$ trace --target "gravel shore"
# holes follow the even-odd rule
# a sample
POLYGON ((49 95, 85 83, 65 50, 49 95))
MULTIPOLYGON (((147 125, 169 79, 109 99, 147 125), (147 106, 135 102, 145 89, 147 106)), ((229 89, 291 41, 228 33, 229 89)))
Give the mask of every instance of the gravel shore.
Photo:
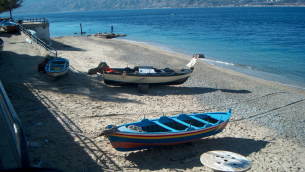
POLYGON ((211 65, 202 60, 197 64, 191 77, 185 84, 177 86, 155 86, 150 88, 147 94, 141 94, 135 87, 117 87, 104 85, 101 75, 86 75, 88 69, 97 66, 99 62, 104 61, 111 67, 132 67, 138 65, 152 65, 160 68, 164 67, 181 68, 190 60, 191 56, 163 50, 153 46, 125 40, 110 40, 92 37, 62 37, 54 38, 52 44, 58 51, 60 57, 69 58, 72 69, 68 75, 57 79, 50 78, 43 74, 37 72, 37 64, 42 61, 44 52, 35 46, 27 43, 22 36, 15 35, 10 37, 1 37, 5 43, 0 58, 0 77, 24 125, 26 134, 30 141, 30 154, 32 163, 46 167, 58 168, 64 171, 144 171, 213 171, 201 165, 199 158, 202 153, 212 150, 221 150, 232 151, 246 156, 253 161, 253 167, 248 171, 305 171, 305 90, 293 88, 281 84, 252 77, 230 70, 211 65), (119 152, 113 149, 105 137, 95 137, 106 125, 113 124, 117 125, 146 118, 155 118, 166 114, 171 115, 179 112, 214 111, 225 111, 230 108, 234 109, 232 120, 224 131, 217 135, 192 143, 156 149, 131 152, 119 152))

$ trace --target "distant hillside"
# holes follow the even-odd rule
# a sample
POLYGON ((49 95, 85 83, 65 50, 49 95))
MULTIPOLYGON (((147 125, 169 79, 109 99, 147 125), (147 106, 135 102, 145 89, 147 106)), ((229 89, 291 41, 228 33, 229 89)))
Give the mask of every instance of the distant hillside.
POLYGON ((24 0, 23 7, 15 11, 22 13, 30 13, 53 12, 57 12, 80 11, 88 11, 108 9, 133 9, 156 8, 186 8, 209 7, 214 7, 237 6, 305 6, 305 0, 24 0))

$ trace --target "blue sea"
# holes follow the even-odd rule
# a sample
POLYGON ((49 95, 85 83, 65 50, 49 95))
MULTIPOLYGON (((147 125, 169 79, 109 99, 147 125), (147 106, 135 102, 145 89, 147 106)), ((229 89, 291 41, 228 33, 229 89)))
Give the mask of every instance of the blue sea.
POLYGON ((80 23, 82 23, 83 29, 87 34, 93 34, 99 32, 109 32, 112 25, 115 33, 124 33, 128 35, 125 39, 143 42, 159 46, 168 50, 176 51, 187 54, 202 53, 206 55, 208 63, 218 65, 239 71, 247 74, 296 86, 305 88, 305 8, 300 7, 252 8, 248 8, 207 8, 185 9, 155 9, 133 10, 114 10, 87 12, 81 12, 50 14, 20 15, 15 16, 18 18, 33 18, 46 17, 50 22, 50 31, 52 37, 70 35, 74 35, 80 32, 80 23))

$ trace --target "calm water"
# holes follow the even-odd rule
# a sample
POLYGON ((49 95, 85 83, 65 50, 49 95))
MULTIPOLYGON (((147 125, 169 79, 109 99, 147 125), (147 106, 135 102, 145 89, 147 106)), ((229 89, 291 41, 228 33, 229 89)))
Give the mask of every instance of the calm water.
POLYGON ((208 58, 210 63, 224 66, 267 79, 274 80, 294 85, 305 87, 305 8, 203 8, 199 9, 163 9, 107 11, 70 13, 18 16, 19 17, 46 17, 51 21, 50 31, 52 37, 68 35, 72 35, 76 32, 80 33, 79 24, 82 23, 84 31, 90 34, 100 32, 109 32, 112 24, 114 27, 114 32, 128 34, 127 39, 149 43, 173 50, 188 54, 199 53, 204 53, 208 58))

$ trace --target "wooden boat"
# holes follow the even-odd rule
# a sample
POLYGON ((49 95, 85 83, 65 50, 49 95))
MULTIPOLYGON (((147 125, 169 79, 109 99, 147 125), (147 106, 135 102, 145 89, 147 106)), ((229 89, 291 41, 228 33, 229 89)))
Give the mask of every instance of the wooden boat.
POLYGON ((93 35, 100 38, 103 38, 110 39, 118 37, 123 37, 128 36, 126 34, 122 34, 110 33, 97 33, 93 35))
POLYGON ((54 77, 58 77, 64 75, 68 72, 69 68, 69 61, 67 59, 58 57, 56 57, 52 58, 46 59, 44 67, 44 69, 47 74, 48 75, 54 77))
POLYGON ((118 126, 108 125, 101 135, 105 135, 109 140, 114 148, 119 151, 130 151, 150 148, 158 146, 172 145, 190 142, 196 140, 209 136, 214 135, 222 131, 226 126, 231 116, 231 109, 227 112, 200 113, 186 114, 180 114, 176 116, 169 117, 163 116, 158 119, 151 119, 153 120, 144 119, 139 122, 125 124, 118 126))
POLYGON ((2 27, 5 32, 9 33, 13 33, 18 31, 18 25, 14 22, 8 20, 4 20, 0 22, 0 26, 2 27))
POLYGON ((97 68, 90 69, 87 74, 92 74, 101 73, 103 76, 105 84, 115 85, 136 84, 153 84, 174 85, 183 84, 190 76, 199 57, 200 59, 205 57, 201 54, 195 54, 192 59, 186 66, 186 68, 177 70, 169 69, 171 68, 158 69, 151 66, 137 66, 133 68, 110 68, 105 62, 101 62, 97 68))

